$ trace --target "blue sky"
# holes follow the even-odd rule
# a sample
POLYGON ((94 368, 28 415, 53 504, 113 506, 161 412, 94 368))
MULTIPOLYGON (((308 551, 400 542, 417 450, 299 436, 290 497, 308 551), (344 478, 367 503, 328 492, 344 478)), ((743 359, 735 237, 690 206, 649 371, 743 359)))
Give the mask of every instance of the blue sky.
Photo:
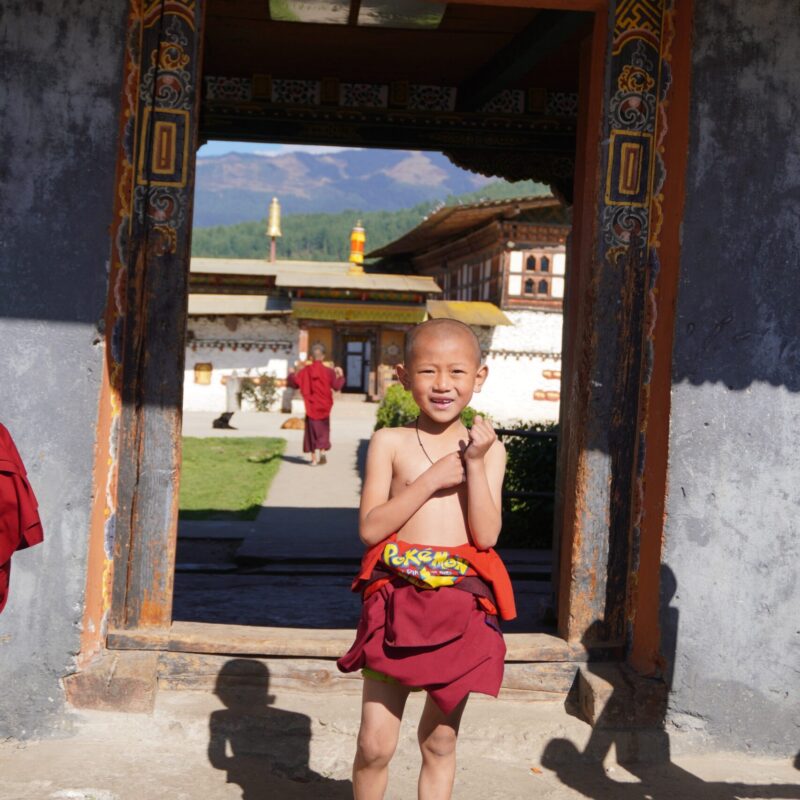
POLYGON ((248 153, 269 156, 292 152, 327 153, 337 152, 346 149, 357 149, 353 148, 333 147, 313 145, 290 145, 244 142, 210 141, 199 149, 197 154, 199 158, 224 155, 228 153, 248 153))

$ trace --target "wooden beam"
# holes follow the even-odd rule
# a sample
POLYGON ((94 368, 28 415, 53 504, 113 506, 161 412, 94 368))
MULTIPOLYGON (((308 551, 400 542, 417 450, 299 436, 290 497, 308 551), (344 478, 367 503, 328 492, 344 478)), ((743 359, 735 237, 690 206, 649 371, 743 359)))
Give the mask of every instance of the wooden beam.
POLYGON ((608 9, 608 0, 448 0, 449 3, 461 5, 475 5, 504 8, 523 8, 555 10, 600 12, 608 9))
MULTIPOLYGON (((355 630, 259 627, 190 622, 176 622, 169 628, 114 629, 109 632, 107 642, 108 649, 133 650, 155 650, 169 652, 267 657, 274 656, 302 658, 338 658, 350 647, 355 635, 355 630)), ((569 644, 559 637, 544 633, 506 634, 507 662, 584 662, 590 655, 583 646, 569 644)), ((602 656, 609 653, 590 654, 602 656)))
POLYGON ((475 111, 503 90, 519 82, 543 59, 559 48, 564 42, 583 26, 588 26, 590 18, 588 14, 563 11, 546 10, 538 13, 533 22, 517 34, 510 43, 499 51, 475 73, 464 81, 458 88, 457 111, 475 111))

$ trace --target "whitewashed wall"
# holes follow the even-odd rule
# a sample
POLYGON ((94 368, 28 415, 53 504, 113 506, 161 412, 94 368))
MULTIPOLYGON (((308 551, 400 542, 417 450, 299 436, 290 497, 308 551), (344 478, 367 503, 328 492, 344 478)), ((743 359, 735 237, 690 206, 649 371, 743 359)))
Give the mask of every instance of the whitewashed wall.
MULTIPOLYGON (((239 319, 234 330, 232 320, 200 318, 189 318, 188 328, 192 341, 187 342, 183 407, 185 411, 209 411, 220 413, 226 410, 226 388, 221 379, 236 370, 239 375, 255 375, 262 371, 285 379, 289 365, 299 360, 297 322, 284 318, 239 319), (212 363, 211 384, 196 384, 194 366, 198 363, 212 363), (259 342, 268 345, 263 351, 258 351, 259 342), (224 342, 222 350, 211 343, 224 342), (277 347, 274 353, 270 346, 277 347), (235 343, 238 349, 231 347, 235 343)), ((284 389, 280 391, 274 408, 280 408, 284 389)))
POLYGON ((495 421, 505 424, 516 421, 557 422, 559 413, 560 378, 545 377, 545 371, 561 374, 562 312, 523 310, 505 310, 505 314, 515 323, 511 326, 499 326, 493 329, 475 329, 487 354, 485 362, 489 368, 489 376, 482 392, 474 397, 471 405, 490 414, 495 421), (549 394, 550 399, 533 399, 536 392, 549 394))

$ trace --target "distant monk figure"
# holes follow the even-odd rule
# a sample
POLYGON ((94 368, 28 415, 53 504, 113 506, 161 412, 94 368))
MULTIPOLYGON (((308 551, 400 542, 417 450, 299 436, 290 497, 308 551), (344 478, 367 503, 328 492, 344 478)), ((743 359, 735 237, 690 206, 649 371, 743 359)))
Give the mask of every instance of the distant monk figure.
POLYGON ((333 391, 339 392, 346 381, 341 367, 330 368, 324 365, 325 350, 322 345, 316 344, 311 349, 312 363, 297 372, 291 367, 287 378, 288 386, 300 389, 305 405, 306 415, 303 451, 310 454, 310 465, 325 464, 327 460, 325 453, 331 448, 330 437, 330 414, 333 404, 333 391))

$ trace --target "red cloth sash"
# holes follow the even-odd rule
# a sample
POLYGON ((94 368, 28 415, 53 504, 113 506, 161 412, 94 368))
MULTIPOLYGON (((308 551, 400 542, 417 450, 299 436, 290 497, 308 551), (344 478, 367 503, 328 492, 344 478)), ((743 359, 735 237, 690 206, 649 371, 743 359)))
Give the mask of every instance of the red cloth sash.
POLYGON ((10 571, 10 560, 13 553, 17 551, 39 543, 43 540, 43 532, 38 513, 38 504, 27 478, 27 474, 20 456, 11 436, 5 427, 0 423, 0 612, 7 602, 10 571))
POLYGON ((513 620, 516 616, 516 611, 513 590, 510 578, 503 562, 494 549, 480 550, 469 544, 460 545, 455 547, 429 546, 396 541, 398 535, 394 534, 367 550, 362 558, 361 569, 351 585, 353 591, 361 592, 370 580, 373 570, 380 559, 388 543, 397 543, 399 553, 405 553, 411 548, 436 552, 446 550, 453 556, 464 559, 471 567, 491 588, 495 599, 499 616, 504 620, 513 620))

